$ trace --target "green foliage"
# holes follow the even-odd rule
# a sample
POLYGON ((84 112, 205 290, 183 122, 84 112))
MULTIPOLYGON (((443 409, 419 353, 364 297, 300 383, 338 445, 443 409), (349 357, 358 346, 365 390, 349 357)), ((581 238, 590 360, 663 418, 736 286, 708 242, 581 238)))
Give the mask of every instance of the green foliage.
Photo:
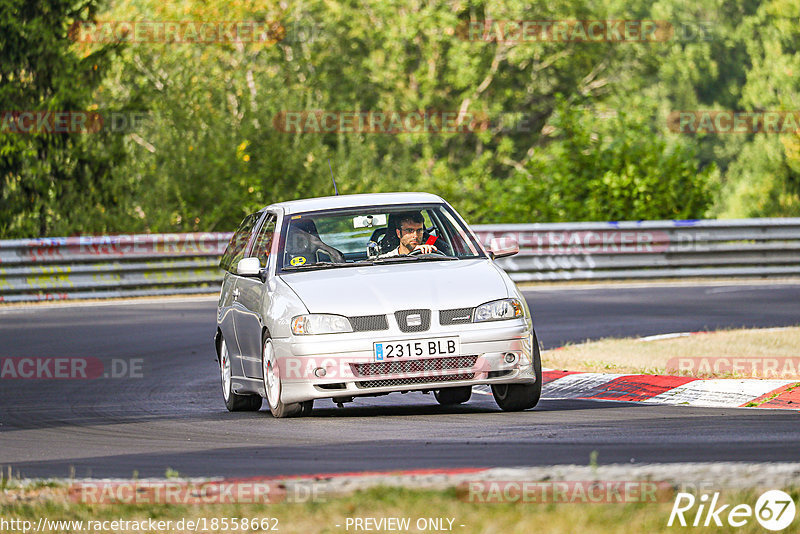
MULTIPOLYGON (((748 38, 745 42, 751 64, 742 93, 741 107, 749 111, 764 110, 794 112, 796 117, 800 104, 800 27, 797 23, 800 12, 800 4, 791 0, 769 0, 760 3, 757 10, 744 20, 744 30, 748 38)), ((722 217, 800 216, 800 131, 787 135, 757 134, 745 145, 732 162, 717 210, 722 217)))
MULTIPOLYGON (((112 168, 123 162, 125 152, 121 140, 104 133, 80 135, 59 133, 18 133, 0 130, 0 236, 64 235, 78 230, 101 231, 109 227, 126 224, 119 217, 119 202, 131 193, 109 180, 112 168)), ((0 0, 0 111, 86 111, 92 103, 92 93, 99 86, 117 47, 107 46, 81 57, 73 48, 67 32, 73 23, 90 19, 98 7, 95 1, 0 0)))
POLYGON ((436 193, 451 201, 471 223, 682 218, 797 214, 800 209, 800 136, 689 136, 668 132, 666 118, 671 111, 702 109, 796 109, 799 101, 796 8, 794 0, 660 0, 654 3, 638 0, 534 0, 368 1, 288 0, 284 2, 113 0, 105 13, 96 17, 97 3, 0 1, 2 61, 0 65, 0 109, 135 109, 148 111, 148 120, 128 134, 23 136, 0 133, 0 236, 62 235, 80 231, 158 231, 232 230, 246 213, 274 201, 331 194, 329 160, 341 193, 420 190, 436 193), (109 21, 279 21, 285 33, 279 42, 215 43, 136 42, 125 46, 70 43, 66 33, 72 22, 96 18, 109 21), (488 128, 467 133, 284 133, 275 124, 282 112, 310 110, 365 111, 463 110, 488 118, 488 128), (465 39, 466 23, 484 20, 670 20, 677 34, 665 42, 637 43, 544 41, 517 43, 465 39))
POLYGON ((744 146, 740 155, 730 166, 723 195, 717 207, 721 216, 728 217, 795 216, 800 216, 800 202, 796 188, 797 170, 792 170, 790 166, 792 160, 787 158, 786 147, 776 135, 758 134, 752 142, 744 146))
POLYGON ((536 220, 559 221, 691 218, 706 211, 711 201, 710 182, 715 170, 713 166, 699 170, 692 144, 682 139, 665 139, 652 130, 653 118, 641 113, 618 112, 577 106, 561 101, 549 126, 551 142, 534 154, 524 172, 505 181, 493 183, 493 194, 501 198, 499 204, 505 207, 500 220, 504 222, 524 222, 532 217, 536 220))

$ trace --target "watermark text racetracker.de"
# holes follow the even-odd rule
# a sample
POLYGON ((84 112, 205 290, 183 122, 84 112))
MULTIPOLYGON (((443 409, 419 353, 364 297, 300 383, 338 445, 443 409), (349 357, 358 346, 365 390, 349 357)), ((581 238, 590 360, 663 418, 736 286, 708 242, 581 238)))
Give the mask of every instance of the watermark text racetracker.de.
POLYGON ((699 230, 685 230, 680 233, 671 233, 663 230, 649 229, 611 229, 607 230, 507 231, 475 231, 478 237, 487 247, 493 238, 513 238, 519 246, 521 253, 528 255, 566 255, 615 254, 703 251, 710 250, 709 240, 712 234, 699 230))
POLYGON ((249 20, 227 21, 126 21, 111 20, 91 22, 75 22, 69 30, 69 38, 78 43, 159 43, 192 44, 253 43, 273 44, 282 40, 286 35, 286 28, 279 21, 261 21, 249 20))
POLYGON ((204 517, 173 519, 144 518, 130 519, 119 518, 111 519, 64 520, 41 517, 36 521, 18 518, 7 518, 0 515, 0 532, 18 532, 25 534, 32 532, 87 532, 95 534, 106 532, 110 533, 129 532, 133 533, 144 532, 209 532, 213 531, 232 532, 264 532, 280 530, 279 518, 270 517, 204 517))
POLYGON ((0 357, 0 380, 80 380, 103 379, 135 379, 144 377, 144 360, 140 358, 109 358, 57 356, 27 356, 25 357, 0 357))
POLYGON ((770 134, 792 134, 800 132, 800 110, 784 111, 760 111, 754 112, 726 110, 684 110, 671 112, 667 118, 667 126, 672 132, 691 135, 704 134, 755 134, 759 133, 770 134))
POLYGON ((273 117, 273 126, 277 131, 285 133, 319 134, 332 133, 359 134, 422 134, 445 133, 463 133, 483 131, 489 128, 488 115, 466 111, 446 110, 414 110, 410 111, 392 110, 345 111, 339 110, 283 110, 273 117))
POLYGON ((784 530, 792 524, 796 515, 796 504, 789 493, 779 490, 770 490, 763 493, 752 503, 726 502, 719 491, 711 491, 709 482, 676 485, 670 482, 647 480, 622 481, 618 480, 592 480, 584 481, 566 480, 526 481, 522 480, 500 481, 475 480, 465 482, 457 487, 457 493, 462 501, 481 504, 511 503, 530 504, 592 504, 673 503, 666 523, 666 527, 742 527, 751 522, 757 522, 761 527, 771 531, 784 530))
POLYGON ((456 29, 456 34, 465 40, 506 43, 563 42, 651 42, 669 40, 673 32, 671 24, 667 21, 645 20, 478 20, 463 24, 456 29))
MULTIPOLYGON (((222 254, 225 250, 231 235, 230 233, 208 233, 156 234, 113 235, 86 235, 58 238, 41 238, 27 241, 23 247, 11 258, 37 262, 42 262, 99 256, 168 256, 172 255, 193 256, 210 256, 222 254)), ((0 260, 5 259, 0 255, 0 260)))
POLYGON ((109 255, 152 254, 182 254, 187 255, 198 254, 220 254, 224 252, 231 235, 230 233, 189 233, 185 234, 146 234, 103 236, 78 236, 77 241, 78 253, 83 254, 109 255))
POLYGON ((735 376, 771 379, 800 379, 800 357, 685 357, 671 358, 667 361, 666 368, 667 373, 687 374, 693 376, 718 376, 722 374, 730 374, 735 376))
POLYGON ((472 21, 461 24, 451 31, 464 40, 475 42, 492 42, 508 44, 519 44, 549 42, 558 43, 646 43, 676 41, 707 41, 713 38, 713 25, 706 21, 682 21, 621 19, 567 20, 496 20, 489 19, 472 21))
POLYGON ((322 487, 313 480, 283 480, 272 478, 253 478, 249 479, 223 479, 198 482, 177 480, 152 480, 82 481, 71 484, 68 489, 70 501, 93 505, 144 504, 193 505, 203 506, 214 504, 259 504, 325 502, 326 497, 322 487))
POLYGON ((670 502, 675 492, 671 483, 656 481, 620 481, 616 480, 566 481, 485 481, 480 480, 465 482, 457 488, 461 500, 472 503, 492 504, 501 503, 557 504, 614 504, 670 502))
POLYGON ((37 135, 44 134, 96 134, 102 132, 121 134, 133 132, 140 128, 149 118, 149 111, 98 111, 76 110, 2 110, 0 114, 0 133, 7 134, 37 135))

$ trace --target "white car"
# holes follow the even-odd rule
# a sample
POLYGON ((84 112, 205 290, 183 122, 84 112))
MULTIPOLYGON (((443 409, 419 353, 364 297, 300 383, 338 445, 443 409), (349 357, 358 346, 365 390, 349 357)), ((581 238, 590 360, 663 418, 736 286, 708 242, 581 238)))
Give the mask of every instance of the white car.
POLYGON ((412 391, 432 392, 440 404, 457 404, 469 401, 473 385, 490 385, 496 402, 503 410, 516 411, 535 407, 541 394, 541 360, 531 314, 523 295, 493 259, 518 253, 517 243, 494 240, 487 252, 465 222, 447 202, 435 195, 420 193, 388 193, 317 198, 276 203, 246 217, 232 238, 219 264, 226 270, 219 299, 215 340, 225 404, 230 411, 259 410, 265 397, 274 417, 309 414, 316 399, 330 399, 340 405, 357 397, 412 391))

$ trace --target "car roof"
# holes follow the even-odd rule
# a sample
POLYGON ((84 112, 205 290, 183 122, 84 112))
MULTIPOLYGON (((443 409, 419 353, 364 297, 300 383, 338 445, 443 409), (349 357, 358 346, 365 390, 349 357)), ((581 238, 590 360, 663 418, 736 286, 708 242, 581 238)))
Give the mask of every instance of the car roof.
POLYGON ((343 195, 313 198, 281 202, 268 206, 267 209, 281 208, 286 215, 290 214, 331 209, 365 206, 379 206, 400 204, 445 203, 441 197, 429 193, 411 192, 400 192, 396 193, 379 193, 343 195))

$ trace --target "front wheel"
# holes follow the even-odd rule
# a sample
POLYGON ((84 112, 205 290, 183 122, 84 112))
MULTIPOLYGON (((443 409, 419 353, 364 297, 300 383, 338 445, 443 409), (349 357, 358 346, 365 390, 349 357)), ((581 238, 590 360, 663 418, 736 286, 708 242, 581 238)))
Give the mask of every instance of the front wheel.
POLYGON ((533 361, 534 373, 537 381, 533 384, 502 384, 492 385, 492 391, 494 399, 500 408, 504 411, 520 411, 532 408, 536 406, 540 400, 542 388, 542 368, 538 340, 534 332, 532 342, 533 361))
POLYGON ((280 398, 282 389, 280 368, 271 338, 265 336, 263 345, 262 356, 262 365, 263 383, 269 408, 274 418, 282 418, 308 414, 312 411, 313 402, 297 403, 283 403, 280 398))
POLYGON ((232 388, 232 374, 230 357, 225 339, 223 337, 220 342, 220 353, 219 358, 223 398, 227 409, 232 412, 237 411, 257 411, 261 408, 262 402, 262 398, 258 395, 240 395, 234 392, 232 388))

